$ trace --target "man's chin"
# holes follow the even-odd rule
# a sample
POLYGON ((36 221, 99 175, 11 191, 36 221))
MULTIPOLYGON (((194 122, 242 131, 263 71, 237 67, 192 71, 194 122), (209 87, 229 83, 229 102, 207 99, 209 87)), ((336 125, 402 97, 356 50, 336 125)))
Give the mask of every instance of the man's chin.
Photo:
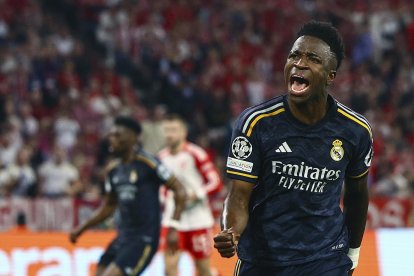
POLYGON ((299 93, 290 89, 288 93, 290 99, 296 102, 303 102, 308 100, 310 95, 310 94, 309 90, 303 92, 299 92, 299 93))

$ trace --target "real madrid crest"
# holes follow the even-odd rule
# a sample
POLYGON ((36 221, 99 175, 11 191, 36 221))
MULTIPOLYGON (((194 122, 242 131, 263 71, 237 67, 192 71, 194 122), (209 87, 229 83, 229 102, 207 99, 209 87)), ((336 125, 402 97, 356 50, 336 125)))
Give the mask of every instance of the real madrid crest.
POLYGON ((232 152, 235 157, 239 159, 245 159, 251 155, 253 149, 251 144, 246 138, 242 136, 239 136, 235 138, 232 144, 232 152))
POLYGON ((340 140, 336 139, 337 140, 334 140, 332 144, 333 146, 331 150, 330 149, 330 154, 331 158, 335 161, 340 161, 344 156, 344 150, 342 146, 342 142, 340 140))
POLYGON ((138 177, 137 172, 134 170, 133 169, 130 173, 129 180, 131 183, 135 183, 137 181, 138 177))

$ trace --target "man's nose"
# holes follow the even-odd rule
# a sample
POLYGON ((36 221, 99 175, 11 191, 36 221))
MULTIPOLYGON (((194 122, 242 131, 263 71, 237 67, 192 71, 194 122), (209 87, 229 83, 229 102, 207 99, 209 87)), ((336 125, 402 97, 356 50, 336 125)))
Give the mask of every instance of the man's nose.
POLYGON ((294 63, 295 66, 299 68, 305 68, 309 65, 307 65, 307 61, 305 57, 301 57, 297 59, 294 63))

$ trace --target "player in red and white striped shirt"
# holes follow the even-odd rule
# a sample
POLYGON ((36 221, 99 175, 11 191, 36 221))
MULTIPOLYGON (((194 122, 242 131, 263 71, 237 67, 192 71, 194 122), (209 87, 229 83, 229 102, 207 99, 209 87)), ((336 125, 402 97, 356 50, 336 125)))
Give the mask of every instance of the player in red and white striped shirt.
POLYGON ((197 271, 199 276, 211 275, 209 258, 212 251, 211 236, 211 232, 214 222, 208 199, 208 195, 219 191, 223 185, 219 174, 215 166, 204 149, 188 141, 187 136, 188 131, 186 123, 182 118, 177 115, 169 115, 164 120, 163 125, 166 147, 159 154, 160 159, 185 187, 189 199, 185 208, 181 215, 180 221, 175 221, 171 219, 174 206, 173 194, 169 193, 166 194, 165 205, 162 224, 165 229, 174 228, 178 230, 179 234, 179 251, 175 250, 174 241, 167 241, 165 254, 166 270, 166 275, 176 275, 178 258, 174 252, 180 252, 180 250, 187 250, 192 256, 195 261, 197 271))

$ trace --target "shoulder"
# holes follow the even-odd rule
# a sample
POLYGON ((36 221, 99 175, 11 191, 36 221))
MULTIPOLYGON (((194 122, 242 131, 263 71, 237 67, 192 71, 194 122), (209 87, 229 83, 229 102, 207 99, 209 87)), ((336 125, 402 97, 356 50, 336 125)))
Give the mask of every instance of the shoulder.
POLYGON ((135 158, 136 161, 144 163, 146 165, 152 169, 156 169, 160 163, 160 161, 154 156, 147 152, 143 150, 139 150, 136 155, 135 158))
POLYGON ((189 153, 194 157, 199 160, 204 160, 208 158, 208 155, 206 151, 201 147, 193 143, 189 142, 187 142, 185 146, 185 150, 189 153))
POLYGON ((284 96, 278 96, 260 104, 248 108, 241 113, 235 126, 237 128, 246 136, 250 136, 251 133, 255 125, 262 119, 268 117, 275 116, 285 111, 284 100, 284 96))
POLYGON ((350 108, 341 103, 337 101, 336 102, 336 106, 339 117, 343 119, 347 124, 351 130, 356 131, 363 134, 368 134, 371 139, 373 137, 372 130, 371 126, 368 120, 362 115, 356 112, 350 108))

